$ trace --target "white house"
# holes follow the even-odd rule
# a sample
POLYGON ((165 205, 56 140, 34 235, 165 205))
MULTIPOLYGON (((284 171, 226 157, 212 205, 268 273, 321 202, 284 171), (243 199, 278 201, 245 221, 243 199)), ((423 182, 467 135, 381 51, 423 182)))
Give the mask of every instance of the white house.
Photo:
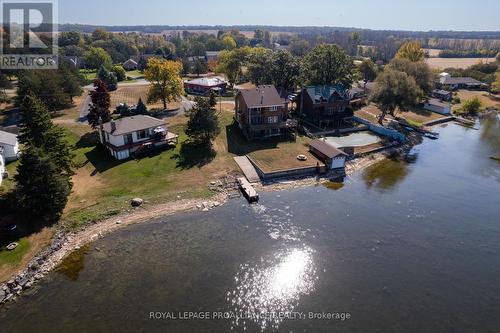
POLYGON ((328 169, 334 170, 335 169, 344 169, 346 160, 348 154, 325 141, 320 140, 316 139, 309 143, 309 150, 327 165, 328 169))
POLYGON ((3 156, 6 162, 16 160, 19 156, 19 144, 17 139, 17 135, 8 132, 2 131, 0 129, 0 150, 3 150, 3 156))
POLYGON ((152 148, 177 143, 178 136, 167 131, 166 121, 144 115, 135 115, 137 116, 126 117, 103 124, 99 131, 100 141, 110 152, 112 156, 119 160, 128 159, 133 153, 152 148))
POLYGON ((444 102, 434 98, 431 98, 424 103, 424 109, 441 114, 446 115, 451 115, 451 104, 447 102, 444 102))
POLYGON ((5 176, 5 162, 3 157, 1 153, 1 148, 0 151, 0 186, 2 183, 3 179, 5 176))

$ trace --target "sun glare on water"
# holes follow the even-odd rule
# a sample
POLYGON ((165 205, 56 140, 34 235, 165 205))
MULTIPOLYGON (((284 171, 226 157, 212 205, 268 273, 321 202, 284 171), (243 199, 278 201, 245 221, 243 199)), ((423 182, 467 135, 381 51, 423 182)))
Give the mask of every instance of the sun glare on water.
POLYGON ((228 293, 228 300, 233 307, 233 312, 242 314, 242 318, 237 318, 233 325, 245 328, 248 320, 255 321, 263 331, 268 327, 278 328, 279 324, 284 320, 283 315, 292 313, 299 303, 300 296, 313 292, 316 275, 313 260, 313 250, 307 247, 299 249, 295 248, 278 253, 268 260, 262 259, 260 264, 252 266, 247 264, 241 266, 239 272, 235 278, 236 288, 228 293))

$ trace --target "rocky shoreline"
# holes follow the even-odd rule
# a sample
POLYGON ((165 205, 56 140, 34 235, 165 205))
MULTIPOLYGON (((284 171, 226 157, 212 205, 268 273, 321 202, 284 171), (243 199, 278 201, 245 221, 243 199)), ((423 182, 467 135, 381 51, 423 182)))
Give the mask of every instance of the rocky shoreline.
POLYGON ((179 200, 160 205, 148 206, 146 202, 131 213, 122 214, 109 219, 94 223, 77 231, 67 232, 58 230, 52 239, 51 243, 48 247, 37 254, 28 264, 26 268, 5 283, 0 286, 0 305, 17 299, 23 291, 31 288, 46 275, 54 269, 72 252, 78 250, 85 245, 103 237, 105 235, 125 226, 150 220, 156 218, 168 216, 178 213, 195 210, 208 211, 225 203, 229 194, 225 191, 221 191, 208 200, 199 200, 189 199, 179 200))
MULTIPOLYGON (((23 271, 0 286, 0 305, 16 300, 24 290, 30 289, 36 283, 55 268, 72 252, 78 250, 85 245, 103 237, 107 234, 125 226, 161 217, 169 216, 178 213, 195 210, 208 211, 224 204, 231 195, 220 181, 210 183, 209 188, 216 193, 211 199, 207 200, 184 199, 158 205, 150 206, 145 202, 140 204, 130 213, 125 213, 90 225, 77 231, 67 232, 60 230, 56 232, 50 245, 31 260, 23 271)), ((358 159, 346 167, 346 176, 349 176, 395 154, 401 155, 406 153, 422 139, 415 138, 404 145, 358 159)), ((257 190, 272 191, 286 190, 328 182, 331 178, 327 175, 320 178, 311 177, 256 185, 257 190)))

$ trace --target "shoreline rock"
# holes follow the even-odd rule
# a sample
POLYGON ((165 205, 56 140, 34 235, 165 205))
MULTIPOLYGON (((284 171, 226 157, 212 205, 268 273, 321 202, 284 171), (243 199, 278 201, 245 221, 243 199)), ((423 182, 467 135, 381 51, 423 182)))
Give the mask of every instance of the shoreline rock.
MULTIPOLYGON (((229 192, 221 189, 217 182, 217 192, 210 200, 186 199, 174 201, 163 204, 132 211, 92 224, 77 231, 65 232, 59 229, 53 237, 50 245, 35 256, 22 271, 7 282, 0 285, 0 306, 17 298, 23 291, 31 288, 59 265, 69 254, 85 245, 101 238, 108 234, 125 226, 169 216, 178 213, 194 210, 207 212, 223 205, 231 196, 229 192)), ((328 177, 319 178, 314 177, 295 179, 279 182, 259 184, 258 188, 267 191, 278 191, 308 186, 329 181, 328 177)), ((361 158, 356 161, 353 167, 346 169, 346 177, 386 158, 391 154, 402 153, 409 150, 409 146, 402 146, 398 148, 361 158)), ((139 206, 143 206, 146 202, 142 201, 139 206)), ((212 181, 210 187, 214 186, 212 181)))
POLYGON ((21 295, 23 291, 31 288, 59 265, 69 254, 87 244, 104 237, 106 235, 125 226, 160 218, 170 216, 174 214, 198 209, 199 206, 207 207, 208 210, 221 205, 226 202, 228 197, 227 193, 218 193, 209 200, 204 200, 202 205, 199 199, 189 199, 179 200, 126 213, 87 226, 77 231, 66 232, 62 230, 58 230, 54 235, 49 246, 48 246, 34 257, 28 263, 21 271, 6 282, 0 285, 0 306, 10 301, 14 301, 21 295))

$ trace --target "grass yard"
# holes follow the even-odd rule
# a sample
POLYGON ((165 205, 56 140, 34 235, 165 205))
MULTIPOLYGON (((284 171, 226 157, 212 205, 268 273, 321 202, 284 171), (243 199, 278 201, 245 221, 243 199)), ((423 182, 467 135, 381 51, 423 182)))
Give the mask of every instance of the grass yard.
POLYGON ((455 111, 461 108, 463 103, 467 100, 472 99, 476 97, 480 100, 483 108, 493 108, 500 109, 500 95, 491 95, 487 92, 483 91, 479 91, 459 90, 457 93, 457 97, 459 97, 462 103, 454 105, 453 105, 452 109, 455 111))
POLYGON ((144 73, 142 73, 138 70, 134 70, 132 71, 127 71, 126 74, 127 77, 131 77, 133 79, 141 78, 144 77, 144 73))
MULTIPOLYGON (((314 156, 309 153, 308 144, 310 138, 298 136, 296 142, 286 141, 280 138, 272 138, 259 141, 259 140, 248 142, 236 124, 231 124, 226 127, 227 147, 227 151, 233 156, 249 155, 259 167, 265 172, 270 172, 293 168, 297 168, 311 166, 316 166, 318 161, 314 156), (296 157, 302 154, 308 157, 308 161, 299 161, 296 157)), ((232 110, 232 106, 227 104, 223 104, 224 107, 232 110)))
POLYGON ((261 150, 257 150, 248 154, 264 173, 296 168, 313 167, 318 165, 322 166, 325 165, 309 152, 308 142, 311 140, 306 137, 298 137, 296 142, 277 142, 275 147, 261 150), (299 161, 297 158, 298 155, 303 155, 307 156, 307 161, 299 161))
POLYGON ((12 276, 18 269, 22 269, 38 252, 49 244, 53 234, 53 229, 49 228, 45 228, 40 231, 33 233, 28 236, 23 236, 22 234, 10 236, 9 238, 2 237, 0 244, 1 245, 0 252, 0 282, 6 280, 12 276), (19 244, 17 248, 11 251, 6 250, 5 246, 12 242, 16 242, 19 244))
POLYGON ((98 143, 96 134, 91 132, 89 126, 82 124, 63 124, 66 130, 68 140, 72 146, 78 168, 73 179, 74 188, 63 218, 67 226, 74 227, 120 213, 130 207, 130 199, 140 197, 152 203, 158 203, 183 198, 207 197, 211 194, 207 186, 209 182, 236 170, 236 166, 228 149, 225 129, 232 121, 232 113, 223 112, 220 117, 221 121, 221 132, 214 142, 212 151, 192 145, 183 131, 188 118, 180 114, 167 119, 169 130, 180 135, 180 143, 174 148, 156 152, 138 159, 123 161, 114 160, 104 148, 98 143))
MULTIPOLYGON (((396 116, 407 120, 411 124, 415 126, 421 126, 425 123, 431 121, 445 117, 445 116, 440 114, 419 108, 414 108, 406 112, 400 112, 396 113, 396 116)), ((355 115, 370 121, 374 123, 378 123, 378 116, 380 116, 382 112, 376 105, 371 104, 355 112, 355 115)), ((385 119, 391 119, 392 117, 388 114, 385 119)))
POLYGON ((85 78, 87 80, 94 80, 97 76, 97 71, 95 70, 89 70, 81 69, 80 72, 85 78))

